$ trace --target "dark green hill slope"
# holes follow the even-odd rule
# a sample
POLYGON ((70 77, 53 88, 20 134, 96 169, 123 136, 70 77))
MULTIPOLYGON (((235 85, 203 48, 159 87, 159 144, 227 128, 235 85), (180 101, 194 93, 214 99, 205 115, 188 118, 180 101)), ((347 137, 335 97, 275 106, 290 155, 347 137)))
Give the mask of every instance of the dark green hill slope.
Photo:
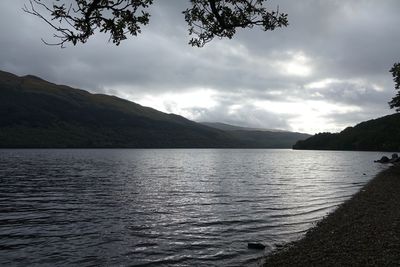
POLYGON ((267 129, 261 128, 255 128, 245 127, 227 124, 226 123, 214 122, 198 122, 200 123, 207 126, 225 131, 235 131, 239 130, 248 131, 263 131, 278 132, 282 132, 282 130, 267 129))
POLYGON ((307 139, 312 135, 301 133, 267 129, 261 129, 241 127, 222 123, 201 122, 202 124, 218 129, 226 131, 233 136, 238 139, 254 147, 277 148, 291 148, 297 141, 307 139))
POLYGON ((303 141, 297 142, 292 148, 297 149, 333 150, 350 150, 373 151, 400 151, 400 114, 393 114, 376 119, 363 122, 353 127, 349 127, 339 133, 319 133, 303 141))
POLYGON ((247 146, 225 132, 202 125, 173 114, 168 114, 121 99, 117 97, 100 94, 92 94, 86 91, 53 84, 33 76, 19 77, 9 73, 0 71, 0 147, 161 147, 240 147, 247 146))

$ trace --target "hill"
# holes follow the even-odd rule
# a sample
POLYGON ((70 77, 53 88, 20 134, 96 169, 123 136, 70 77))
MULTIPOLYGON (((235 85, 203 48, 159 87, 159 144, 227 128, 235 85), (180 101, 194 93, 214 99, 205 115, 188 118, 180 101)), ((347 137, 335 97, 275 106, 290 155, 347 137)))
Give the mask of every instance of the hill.
POLYGON ((113 96, 101 94, 93 94, 85 91, 51 83, 31 75, 21 77, 5 72, 0 71, 0 147, 57 147, 61 148, 68 147, 161 147, 244 147, 242 143, 223 131, 202 125, 173 114, 168 114, 113 96))
POLYGON ((353 127, 349 127, 338 133, 319 133, 303 141, 299 141, 292 147, 295 149, 331 150, 349 150, 372 151, 400 151, 400 114, 394 114, 363 122, 353 127))
POLYGON ((307 134, 277 130, 268 129, 252 128, 243 127, 231 125, 223 123, 201 122, 202 124, 218 129, 226 131, 237 139, 238 139, 245 143, 249 144, 253 147, 280 148, 291 148, 297 141, 307 139, 312 135, 307 134))
POLYGON ((256 128, 244 127, 240 126, 232 125, 224 123, 216 122, 199 122, 199 123, 207 126, 225 131, 234 131, 238 130, 249 131, 261 131, 280 132, 284 132, 281 130, 272 129, 256 128))
POLYGON ((235 130, 223 130, 217 127, 212 127, 191 121, 178 115, 165 113, 113 96, 102 94, 93 94, 86 91, 62 85, 57 85, 31 75, 20 77, 10 73, 0 71, 0 148, 131 148, 289 148, 298 140, 308 136, 299 134, 283 132, 276 133, 234 126, 235 130))

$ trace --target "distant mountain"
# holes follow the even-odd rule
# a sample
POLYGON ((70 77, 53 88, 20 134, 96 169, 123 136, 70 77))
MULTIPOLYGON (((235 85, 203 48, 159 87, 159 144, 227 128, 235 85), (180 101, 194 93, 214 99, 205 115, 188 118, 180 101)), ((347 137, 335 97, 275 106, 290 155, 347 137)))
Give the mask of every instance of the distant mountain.
POLYGON ((373 151, 400 151, 400 113, 390 115, 360 123, 353 127, 349 127, 338 133, 319 133, 303 141, 298 141, 292 148, 297 149, 333 150, 350 150, 373 151))
POLYGON ((66 86, 53 84, 35 76, 27 76, 21 77, 5 72, 0 71, 0 147, 114 147, 157 147, 161 148, 200 147, 247 147, 243 143, 223 131, 202 125, 173 114, 168 114, 113 96, 101 94, 93 94, 83 90, 75 89, 66 86))
POLYGON ((238 130, 249 131, 260 131, 279 132, 283 132, 285 131, 273 129, 258 128, 254 128, 238 126, 228 124, 217 122, 199 122, 199 123, 207 126, 225 131, 234 131, 238 130))
POLYGON ((253 147, 274 148, 291 148, 297 141, 307 139, 312 135, 307 134, 277 130, 254 128, 250 128, 231 125, 223 123, 201 122, 204 125, 218 129, 226 131, 237 139, 241 140, 243 142, 249 144, 253 147))

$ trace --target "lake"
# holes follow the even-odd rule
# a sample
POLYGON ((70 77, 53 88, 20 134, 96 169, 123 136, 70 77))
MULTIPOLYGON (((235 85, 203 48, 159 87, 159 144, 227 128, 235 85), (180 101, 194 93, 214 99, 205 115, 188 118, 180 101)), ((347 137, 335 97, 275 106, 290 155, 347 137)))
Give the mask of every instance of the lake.
POLYGON ((305 151, 261 149, 108 149, 44 150, 39 149, 15 150, 0 150, 0 265, 72 266, 234 266, 255 265, 259 258, 279 245, 300 238, 308 229, 355 193, 376 174, 385 167, 372 162, 385 154, 377 152, 305 151), (265 251, 247 249, 247 242, 263 242, 267 247, 265 251))

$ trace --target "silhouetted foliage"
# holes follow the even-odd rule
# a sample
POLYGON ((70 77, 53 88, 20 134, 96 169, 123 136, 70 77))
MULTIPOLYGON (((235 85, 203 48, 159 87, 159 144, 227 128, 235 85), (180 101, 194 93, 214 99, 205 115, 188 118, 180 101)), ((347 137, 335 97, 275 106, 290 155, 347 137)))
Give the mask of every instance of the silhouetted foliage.
POLYGON ((191 0, 192 7, 183 12, 185 15, 185 19, 189 26, 189 34, 198 36, 192 39, 188 42, 193 46, 203 47, 205 43, 210 41, 216 36, 221 38, 226 37, 230 39, 234 36, 237 28, 251 28, 258 25, 263 31, 273 30, 278 27, 288 26, 287 14, 279 13, 279 10, 270 12, 263 6, 264 0, 191 0))
MULTIPOLYGON (((400 63, 395 63, 393 67, 391 68, 390 72, 392 73, 393 79, 395 83, 395 89, 398 90, 400 89, 400 63)), ((390 108, 396 108, 397 113, 399 110, 400 112, 400 91, 398 91, 395 97, 394 96, 390 102, 389 101, 390 108)))
MULTIPOLYGON (((141 27, 149 23, 150 14, 147 10, 154 0, 55 0, 52 4, 44 3, 44 0, 30 0, 30 6, 25 6, 23 10, 40 18, 50 25, 56 32, 53 37, 59 38, 59 42, 53 43, 44 42, 48 44, 64 46, 64 44, 70 42, 75 45, 79 42, 84 43, 98 30, 110 34, 110 38, 117 46, 129 34, 135 36, 141 32, 141 27)), ((191 7, 184 11, 185 19, 189 27, 189 34, 197 36, 188 41, 193 46, 202 47, 215 37, 224 38, 232 38, 236 32, 237 28, 250 28, 258 26, 265 31, 288 25, 287 14, 280 13, 278 9, 270 12, 264 6, 265 0, 190 0, 191 7)))

